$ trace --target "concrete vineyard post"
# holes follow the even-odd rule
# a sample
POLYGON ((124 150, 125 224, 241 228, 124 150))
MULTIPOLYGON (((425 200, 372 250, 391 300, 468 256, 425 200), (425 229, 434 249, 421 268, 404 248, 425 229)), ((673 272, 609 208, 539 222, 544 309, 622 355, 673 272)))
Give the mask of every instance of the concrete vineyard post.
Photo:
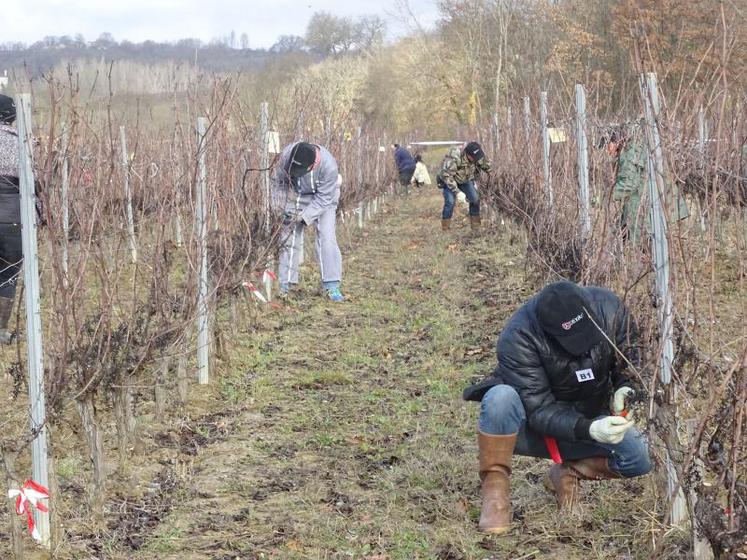
POLYGON ((126 140, 125 126, 120 126, 120 138, 121 160, 122 164, 125 193, 126 214, 128 235, 131 258, 132 263, 137 263, 137 247, 135 235, 134 222, 132 203, 132 196, 130 182, 130 168, 128 158, 126 140))
MULTIPOLYGON (((698 150, 700 159, 701 167, 705 167, 706 157, 706 128, 704 108, 700 104, 698 112, 698 150)), ((698 199, 698 212, 700 221, 701 231, 706 232, 706 225, 704 213, 700 199, 698 199)))
POLYGON ((578 181, 579 189, 581 232, 584 239, 588 238, 591 228, 589 190, 588 144, 586 133, 586 101, 584 87, 580 84, 576 84, 575 88, 576 102, 577 153, 578 163, 578 181))
POLYGON ((197 212, 200 261, 198 285, 198 304, 197 308, 198 316, 197 322, 198 332, 197 350, 198 364, 198 383, 207 384, 209 380, 209 322, 208 299, 208 270, 207 247, 207 182, 206 159, 206 137, 207 119, 200 116, 197 120, 198 150, 198 162, 199 168, 197 189, 197 212))
POLYGON ((264 221, 265 234, 269 234, 270 228, 270 207, 271 201, 270 182, 269 159, 269 110, 267 102, 262 102, 260 106, 260 136, 259 140, 260 144, 260 160, 259 164, 261 172, 261 180, 262 192, 265 198, 264 202, 265 210, 265 223, 264 221))
POLYGON ((68 251, 69 229, 69 203, 68 199, 69 189, 69 160, 68 156, 69 138, 68 130, 64 130, 62 137, 61 197, 62 227, 63 232, 62 247, 62 263, 64 275, 64 282, 66 286, 68 282, 67 278, 69 262, 68 251))
POLYGON ((542 91, 540 95, 540 117, 542 144, 543 162, 543 182, 547 204, 552 205, 554 201, 551 172, 550 167, 550 142, 547 118, 547 92, 542 91))
POLYGON ((530 99, 527 95, 523 99, 524 125, 525 140, 527 147, 528 151, 531 151, 531 116, 530 99))

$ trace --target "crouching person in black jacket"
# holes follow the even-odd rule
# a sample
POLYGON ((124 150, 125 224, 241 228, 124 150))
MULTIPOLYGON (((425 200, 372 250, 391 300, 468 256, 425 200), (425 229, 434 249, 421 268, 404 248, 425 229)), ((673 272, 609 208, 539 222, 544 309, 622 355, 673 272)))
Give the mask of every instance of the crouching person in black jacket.
POLYGON ((626 364, 610 342, 634 364, 638 361, 635 325, 622 301, 612 291, 597 287, 580 287, 571 282, 557 282, 547 286, 515 312, 506 325, 498 341, 498 365, 492 377, 465 390, 463 398, 481 402, 478 437, 480 474, 482 482, 482 504, 479 528, 483 532, 502 533, 509 529, 511 520, 510 477, 513 454, 552 459, 556 462, 549 471, 547 485, 555 491, 560 509, 571 508, 577 499, 579 481, 642 476, 651 470, 647 443, 625 411, 625 399, 633 395, 634 389, 623 374, 626 364))
POLYGON ((13 308, 17 281, 20 273, 23 257, 22 244, 18 169, 19 163, 18 135, 13 124, 16 117, 16 109, 13 99, 0 93, 0 345, 6 345, 12 342, 13 336, 8 327, 13 308))

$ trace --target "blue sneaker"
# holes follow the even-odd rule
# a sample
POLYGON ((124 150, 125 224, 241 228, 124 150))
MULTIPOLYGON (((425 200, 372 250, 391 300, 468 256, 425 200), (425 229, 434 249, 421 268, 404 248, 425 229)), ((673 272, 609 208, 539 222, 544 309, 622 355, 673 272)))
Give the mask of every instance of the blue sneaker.
POLYGON ((326 293, 326 297, 331 301, 336 302, 340 302, 344 301, 344 297, 340 290, 340 282, 326 282, 322 284, 326 293))
POLYGON ((339 286, 331 289, 327 290, 327 296, 331 302, 340 302, 344 301, 344 297, 340 291, 339 286))

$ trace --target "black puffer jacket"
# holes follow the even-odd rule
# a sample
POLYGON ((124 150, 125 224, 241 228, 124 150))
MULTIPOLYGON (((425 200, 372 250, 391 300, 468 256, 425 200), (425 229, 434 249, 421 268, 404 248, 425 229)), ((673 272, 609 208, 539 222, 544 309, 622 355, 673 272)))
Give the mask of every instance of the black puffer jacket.
POLYGON ((20 224, 20 201, 18 173, 18 137, 14 128, 0 123, 0 223, 7 224, 20 224))
MULTIPOLYGON (((505 383, 516 389, 525 408, 529 427, 540 433, 571 441, 590 439, 589 426, 596 416, 609 413, 609 399, 613 391, 628 383, 622 372, 626 364, 607 340, 600 341, 586 356, 574 357, 561 348, 541 327, 536 317, 537 299, 536 295, 515 312, 502 331, 498 343, 498 365, 492 376, 481 383, 471 386, 464 391, 464 399, 479 401, 492 386, 505 383), (589 369, 593 371, 593 380, 586 374, 576 374, 589 369)), ((606 334, 634 365, 638 366, 639 356, 635 326, 627 309, 617 295, 606 289, 597 287, 583 288, 591 302, 592 310, 606 334)))

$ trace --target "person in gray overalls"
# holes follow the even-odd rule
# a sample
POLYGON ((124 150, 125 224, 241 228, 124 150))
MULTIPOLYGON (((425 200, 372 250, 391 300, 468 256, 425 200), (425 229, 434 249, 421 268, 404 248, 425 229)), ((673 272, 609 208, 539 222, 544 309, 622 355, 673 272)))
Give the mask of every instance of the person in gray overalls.
POLYGON ((324 147, 304 142, 295 142, 285 147, 280 155, 274 178, 273 202, 275 207, 283 209, 283 226, 278 275, 281 295, 286 295, 299 282, 299 267, 302 259, 305 226, 317 225, 316 247, 323 288, 326 296, 330 301, 339 302, 344 300, 340 287, 342 272, 342 257, 336 238, 336 212, 340 194, 341 181, 335 159, 324 147))

